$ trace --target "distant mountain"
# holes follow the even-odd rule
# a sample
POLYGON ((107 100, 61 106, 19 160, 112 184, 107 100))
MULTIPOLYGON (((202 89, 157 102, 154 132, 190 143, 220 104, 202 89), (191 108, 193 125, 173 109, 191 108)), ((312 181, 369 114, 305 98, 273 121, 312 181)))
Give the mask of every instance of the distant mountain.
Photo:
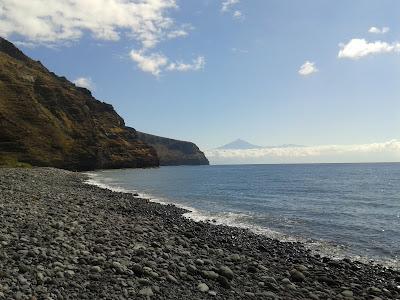
POLYGON ((263 148, 263 147, 256 145, 254 145, 248 142, 241 139, 237 139, 237 140, 222 146, 216 149, 225 150, 239 150, 252 149, 256 149, 263 148))

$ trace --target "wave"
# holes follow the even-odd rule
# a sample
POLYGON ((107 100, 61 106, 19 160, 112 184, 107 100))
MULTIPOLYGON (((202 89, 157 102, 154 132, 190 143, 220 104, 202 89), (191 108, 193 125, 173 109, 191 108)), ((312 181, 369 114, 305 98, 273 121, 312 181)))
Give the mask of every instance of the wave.
POLYGON ((285 242, 300 242, 315 255, 316 254, 338 260, 340 259, 349 258, 353 260, 371 264, 378 264, 395 269, 400 270, 400 262, 398 259, 380 258, 375 258, 351 254, 347 245, 339 245, 333 242, 322 240, 309 239, 302 237, 289 235, 258 225, 254 224, 256 216, 240 212, 224 212, 216 213, 199 210, 193 207, 169 200, 165 198, 155 197, 149 194, 141 192, 135 189, 129 189, 111 184, 111 180, 107 183, 105 178, 100 179, 99 174, 88 172, 86 174, 89 178, 84 182, 87 184, 110 190, 116 192, 123 193, 136 194, 141 198, 163 205, 173 205, 188 211, 182 216, 196 222, 209 222, 218 225, 247 229, 254 233, 285 242))

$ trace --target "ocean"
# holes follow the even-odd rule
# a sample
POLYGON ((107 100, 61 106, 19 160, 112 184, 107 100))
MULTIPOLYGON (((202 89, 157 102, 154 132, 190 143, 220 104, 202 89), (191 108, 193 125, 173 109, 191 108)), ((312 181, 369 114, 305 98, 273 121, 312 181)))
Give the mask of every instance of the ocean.
POLYGON ((185 216, 195 220, 248 228, 252 231, 285 241, 300 241, 315 253, 338 258, 347 257, 366 262, 373 262, 400 269, 400 163, 381 163, 379 164, 332 164, 264 165, 192 166, 163 167, 151 169, 129 169, 98 171, 89 173, 91 183, 118 191, 138 193, 142 196, 161 203, 170 203, 191 210, 185 216))

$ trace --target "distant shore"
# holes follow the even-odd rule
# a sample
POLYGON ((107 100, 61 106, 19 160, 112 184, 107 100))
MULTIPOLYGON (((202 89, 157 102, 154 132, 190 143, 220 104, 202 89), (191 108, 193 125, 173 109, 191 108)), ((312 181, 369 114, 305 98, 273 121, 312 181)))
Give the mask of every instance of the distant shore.
POLYGON ((0 169, 0 299, 376 299, 400 299, 400 271, 344 260, 337 261, 312 255, 302 244, 282 242, 252 233, 248 230, 192 221, 183 217, 184 210, 171 205, 163 205, 136 197, 132 194, 114 192, 84 183, 87 178, 84 174, 49 168, 28 169, 0 169))

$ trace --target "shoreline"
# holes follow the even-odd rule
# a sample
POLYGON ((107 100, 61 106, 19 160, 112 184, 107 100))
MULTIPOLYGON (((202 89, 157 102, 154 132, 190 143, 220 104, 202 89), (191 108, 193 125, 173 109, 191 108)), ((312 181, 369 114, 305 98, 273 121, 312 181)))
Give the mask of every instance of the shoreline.
POLYGON ((335 260, 315 256, 299 242, 283 242, 253 233, 246 229, 190 220, 184 217, 185 210, 170 204, 164 205, 126 193, 117 192, 86 184, 87 175, 49 168, 28 169, 0 169, 0 299, 218 299, 400 299, 400 271, 348 260, 335 260))
MULTIPOLYGON (((351 250, 340 244, 336 244, 332 241, 315 239, 311 237, 296 236, 287 234, 247 222, 237 220, 238 217, 249 216, 245 214, 237 213, 227 213, 227 216, 223 215, 213 215, 208 212, 201 211, 196 208, 182 204, 170 199, 159 198, 150 194, 144 193, 135 188, 130 190, 120 186, 115 186, 97 179, 95 179, 99 176, 98 171, 92 171, 88 172, 83 172, 90 178, 84 183, 117 192, 132 194, 143 199, 163 205, 173 205, 179 208, 187 211, 182 215, 190 220, 197 222, 205 222, 215 225, 219 225, 250 230, 253 234, 261 235, 271 239, 275 239, 281 242, 299 242, 309 249, 313 255, 318 255, 336 260, 348 259, 366 264, 379 265, 395 270, 400 271, 400 262, 395 258, 362 255, 351 250)), ((101 172, 106 170, 98 170, 101 172)))

